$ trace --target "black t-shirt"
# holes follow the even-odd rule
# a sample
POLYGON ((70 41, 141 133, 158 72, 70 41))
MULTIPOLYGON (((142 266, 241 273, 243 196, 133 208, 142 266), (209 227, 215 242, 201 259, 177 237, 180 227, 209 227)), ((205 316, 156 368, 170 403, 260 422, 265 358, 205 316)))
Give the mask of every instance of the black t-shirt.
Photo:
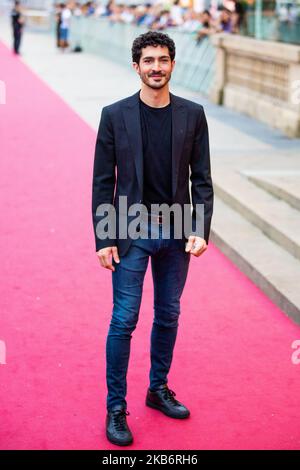
POLYGON ((140 99, 141 126, 143 146, 143 166, 144 177, 143 188, 143 202, 150 212, 151 204, 160 204, 165 203, 171 206, 172 202, 172 122, 171 103, 164 107, 160 108, 152 107, 146 104, 140 99))

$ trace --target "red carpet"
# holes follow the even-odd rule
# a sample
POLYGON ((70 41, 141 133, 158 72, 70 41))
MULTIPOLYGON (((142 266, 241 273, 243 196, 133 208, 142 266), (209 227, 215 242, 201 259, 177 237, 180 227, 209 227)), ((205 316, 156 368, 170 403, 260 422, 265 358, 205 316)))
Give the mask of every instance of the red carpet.
MULTIPOLYGON (((117 449, 106 441, 104 424, 106 391, 105 380, 105 341, 112 308, 111 273, 100 267, 94 251, 91 216, 91 183, 95 132, 42 81, 4 47, 0 44, 1 74, 7 88, 7 104, 0 106, 1 178, 1 220, 0 339, 6 343, 6 364, 0 364, 1 383, 0 392, 1 408, 0 449, 117 449)), ((152 319, 152 289, 150 269, 147 274, 139 323, 133 337, 128 384, 128 420, 135 438, 134 449, 300 449, 300 365, 294 365, 291 360, 293 340, 300 339, 300 330, 221 254, 211 243, 207 252, 201 259, 193 258, 182 302, 182 312, 172 371, 169 378, 169 386, 191 410, 191 419, 184 421, 175 421, 143 405, 148 384, 150 327, 152 319)))

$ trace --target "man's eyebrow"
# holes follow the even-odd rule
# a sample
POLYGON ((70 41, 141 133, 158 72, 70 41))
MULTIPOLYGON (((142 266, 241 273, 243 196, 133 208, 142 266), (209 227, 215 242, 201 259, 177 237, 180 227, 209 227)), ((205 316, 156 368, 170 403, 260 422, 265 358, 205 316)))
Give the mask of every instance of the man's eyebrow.
MULTIPOLYGON (((146 56, 142 58, 143 60, 148 59, 152 59, 155 57, 151 56, 146 56)), ((161 56, 158 57, 159 59, 164 58, 168 58, 169 60, 170 56, 166 55, 161 56)))

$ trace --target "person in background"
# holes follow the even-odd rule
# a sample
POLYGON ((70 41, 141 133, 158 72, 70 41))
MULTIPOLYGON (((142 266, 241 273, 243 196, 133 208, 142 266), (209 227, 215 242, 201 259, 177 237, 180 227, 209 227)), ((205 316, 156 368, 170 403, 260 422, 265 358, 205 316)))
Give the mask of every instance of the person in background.
POLYGON ((233 25, 232 32, 238 34, 239 34, 244 25, 245 21, 246 8, 244 3, 243 2, 238 0, 234 0, 234 6, 235 8, 233 13, 232 14, 232 19, 233 25))
POLYGON ((167 28, 173 26, 173 22, 169 11, 167 10, 162 10, 158 15, 153 23, 152 22, 151 29, 154 30, 162 30, 167 28))
POLYGON ((61 19, 61 15, 62 9, 61 4, 55 4, 55 11, 56 29, 56 44, 57 48, 60 48, 60 31, 61 19))
POLYGON ((173 4, 170 9, 170 16, 172 21, 172 25, 175 26, 179 26, 183 24, 183 10, 181 6, 180 5, 180 0, 175 0, 173 4))
POLYGON ((195 11, 196 10, 190 9, 185 12, 183 16, 184 20, 183 24, 181 25, 179 29, 184 32, 192 33, 196 32, 201 28, 202 24, 200 20, 200 14, 195 11))
POLYGON ((138 17, 137 22, 138 25, 142 25, 147 27, 150 28, 151 24, 155 21, 156 17, 155 10, 156 12, 156 10, 155 6, 149 3, 146 3, 144 7, 145 7, 145 11, 142 17, 138 17))
POLYGON ((201 18, 201 24, 199 29, 197 33, 197 43, 199 43, 205 38, 216 32, 216 29, 213 23, 213 21, 210 13, 207 9, 202 13, 201 18))
POLYGON ((73 16, 77 18, 83 17, 82 16, 82 11, 80 2, 76 2, 75 5, 73 12, 73 16))
POLYGON ((217 31, 218 32, 231 33, 232 31, 232 16, 231 12, 227 9, 222 7, 221 9, 221 13, 218 20, 217 31))
POLYGON ((134 23, 135 19, 135 12, 136 6, 134 5, 124 5, 124 8, 120 15, 120 20, 122 23, 126 23, 129 24, 134 23))
POLYGON ((105 7, 105 13, 103 13, 103 16, 110 16, 113 12, 113 10, 114 0, 109 0, 105 7))
POLYGON ((95 13, 95 6, 93 2, 89 1, 86 4, 87 9, 86 10, 86 16, 93 16, 95 13))
POLYGON ((69 46, 68 39, 69 33, 70 21, 72 14, 69 8, 63 3, 61 5, 61 14, 60 35, 60 48, 61 46, 63 52, 69 46))
POLYGON ((80 2, 76 2, 73 11, 72 9, 72 14, 75 22, 77 23, 77 27, 79 32, 79 34, 77 37, 74 48, 73 47, 73 52, 82 52, 81 40, 82 34, 82 16, 83 16, 80 2))
POLYGON ((20 1, 16 0, 11 15, 13 34, 13 49, 15 54, 19 54, 19 50, 25 21, 21 8, 20 1))

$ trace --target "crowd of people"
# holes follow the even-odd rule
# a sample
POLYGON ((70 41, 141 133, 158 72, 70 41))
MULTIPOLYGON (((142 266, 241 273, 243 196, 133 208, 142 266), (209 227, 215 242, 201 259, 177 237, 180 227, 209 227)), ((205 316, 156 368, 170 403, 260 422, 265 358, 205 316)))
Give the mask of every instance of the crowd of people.
POLYGON ((83 4, 79 2, 71 1, 67 4, 61 3, 55 5, 57 22, 57 46, 63 48, 68 47, 68 36, 69 22, 72 15, 78 17, 82 16, 89 17, 104 18, 114 23, 123 23, 137 25, 142 25, 151 30, 164 30, 168 28, 174 28, 186 32, 195 33, 197 42, 204 38, 218 32, 235 33, 239 33, 244 23, 246 9, 245 3, 239 0, 223 0, 222 4, 216 2, 211 4, 209 8, 200 10, 189 7, 182 6, 180 0, 175 0, 167 5, 159 0, 148 1, 148 3, 134 4, 124 4, 113 0, 109 0, 106 4, 94 2, 87 2, 83 4))
MULTIPOLYGON (((54 3, 54 13, 56 21, 57 47, 64 51, 69 47, 69 32, 72 17, 92 17, 102 19, 114 23, 120 23, 136 25, 141 25, 150 30, 164 30, 172 28, 185 32, 194 34, 197 42, 201 42, 202 39, 219 32, 235 34, 249 34, 246 16, 248 5, 254 2, 250 0, 197 0, 188 2, 191 6, 187 6, 187 0, 131 0, 116 0, 100 0, 83 2, 83 0, 79 1, 69 0, 67 3, 54 3)), ((20 43, 25 21, 22 13, 23 7, 21 1, 17 0, 11 14, 14 39, 14 53, 19 54, 20 43)), ((294 24, 300 17, 299 10, 293 4, 281 7, 275 11, 280 24, 294 24)))

